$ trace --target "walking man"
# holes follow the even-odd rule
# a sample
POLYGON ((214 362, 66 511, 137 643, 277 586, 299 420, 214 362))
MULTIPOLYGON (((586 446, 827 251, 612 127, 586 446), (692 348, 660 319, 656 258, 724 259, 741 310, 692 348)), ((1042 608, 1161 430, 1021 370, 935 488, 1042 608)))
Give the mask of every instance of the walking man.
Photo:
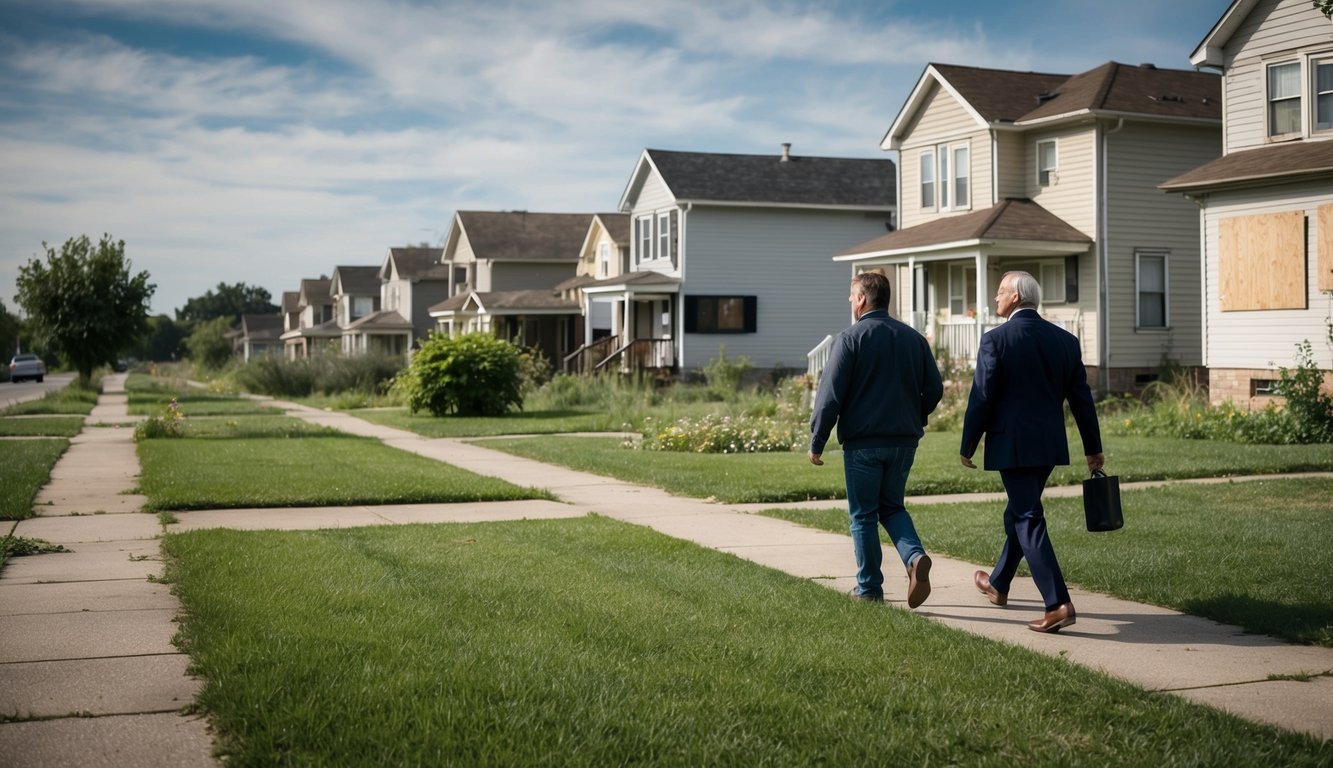
POLYGON ((857 567, 857 586, 851 591, 854 598, 881 603, 884 598, 881 546, 877 527, 884 525, 908 573, 908 606, 916 609, 930 594, 929 572, 931 564, 904 503, 906 482, 928 417, 943 396, 942 379, 926 339, 910 327, 889 317, 890 284, 885 276, 874 271, 857 275, 852 281, 849 300, 855 322, 835 338, 818 390, 812 416, 809 461, 816 466, 824 464, 821 457, 835 423, 843 453, 851 533, 857 567))
POLYGON ((1048 534, 1040 496, 1055 465, 1070 464, 1063 405, 1067 399, 1080 434, 1090 471, 1104 466, 1099 427, 1078 341, 1073 335, 1041 318, 1036 309, 1040 302, 1040 286, 1029 273, 1018 271, 1004 274, 995 298, 998 314, 1008 320, 981 338, 973 383, 964 420, 960 457, 964 467, 976 468, 972 458, 984 433, 986 437, 984 464, 986 470, 998 470, 1009 500, 1004 513, 1005 541, 993 572, 976 571, 974 585, 995 605, 1004 606, 1020 560, 1025 559, 1046 606, 1043 618, 1027 624, 1033 632, 1054 632, 1075 623, 1076 615, 1048 534))

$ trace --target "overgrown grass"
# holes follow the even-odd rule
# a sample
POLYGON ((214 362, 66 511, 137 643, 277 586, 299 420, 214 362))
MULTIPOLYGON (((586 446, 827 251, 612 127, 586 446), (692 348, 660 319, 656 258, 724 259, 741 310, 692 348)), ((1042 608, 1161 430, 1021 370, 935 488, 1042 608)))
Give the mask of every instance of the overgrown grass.
POLYGON ((14 404, 0 411, 0 415, 71 414, 88 415, 97 402, 99 394, 97 390, 80 387, 76 382, 62 389, 48 392, 41 398, 14 404))
POLYGON ((344 433, 331 428, 313 424, 288 415, 254 415, 241 414, 189 417, 185 419, 184 437, 193 438, 296 438, 312 436, 340 436, 344 433))
MULTIPOLYGON (((840 450, 824 453, 825 467, 810 466, 803 453, 722 455, 640 451, 623 448, 619 439, 554 437, 487 440, 485 446, 546 462, 662 488, 679 495, 714 498, 729 503, 797 501, 846 497, 840 450)), ((1291 471, 1333 470, 1333 447, 1322 445, 1248 445, 1169 438, 1121 437, 1105 440, 1108 473, 1120 476, 1122 481, 1275 473, 1291 471)), ((910 495, 994 491, 1003 490, 997 473, 964 469, 958 462, 958 433, 927 433, 921 442, 907 487, 910 495)), ((1050 485, 1076 484, 1086 477, 1086 465, 1056 468, 1050 485)), ((1070 443, 1076 461, 1083 464, 1076 435, 1070 443)))
POLYGON ((222 439, 151 439, 137 443, 141 469, 140 489, 148 498, 148 510, 449 502, 551 498, 547 491, 522 488, 385 446, 377 440, 336 434, 301 435, 301 439, 238 437, 222 439))
MULTIPOLYGON (((1093 534, 1085 530, 1080 498, 1051 498, 1043 501, 1051 534, 1066 578, 1072 583, 1134 601, 1165 606, 1295 642, 1333 646, 1333 570, 1329 567, 1333 541, 1333 479, 1293 479, 1210 485, 1177 486, 1123 493, 1126 527, 1118 532, 1093 534)), ((927 548, 990 568, 1003 545, 1002 503, 996 503, 917 506, 910 511, 927 548)), ((774 510, 765 514, 825 530, 846 533, 848 520, 845 511, 774 510)))
POLYGON ((240 398, 234 395, 209 391, 185 386, 176 387, 162 381, 154 386, 140 386, 128 390, 129 398, 128 410, 131 415, 159 416, 175 399, 185 417, 212 415, 231 415, 279 413, 276 409, 251 400, 240 398))
POLYGON ((0 519, 15 520, 27 519, 33 515, 32 503, 37 491, 49 481, 51 469, 69 446, 68 439, 33 439, 8 442, 3 445, 4 460, 0 462, 0 519))
POLYGON ((818 585, 630 525, 592 516, 577 520, 269 533, 211 530, 167 536, 168 577, 186 607, 179 637, 205 682, 198 703, 208 712, 229 765, 881 765, 1327 765, 1333 747, 1169 696, 1150 693, 1061 660, 962 633, 904 611, 856 603, 818 585))
POLYGON ((70 551, 62 545, 52 543, 42 539, 19 537, 14 536, 10 533, 0 537, 0 572, 8 560, 14 557, 35 555, 70 551))
POLYGON ((357 411, 354 415, 373 422, 410 431, 426 437, 473 437, 522 434, 551 434, 565 432, 609 432, 632 431, 641 427, 647 417, 666 420, 691 417, 727 410, 727 406, 713 402, 667 402, 620 412, 599 411, 585 407, 575 407, 547 410, 527 410, 496 417, 436 417, 423 413, 412 415, 404 408, 357 411))
MULTIPOLYGON (((37 436, 72 437, 78 434, 82 429, 84 417, 79 415, 51 415, 25 418, 0 418, 0 436, 37 436)), ((19 449, 16 445, 10 449, 19 449)))

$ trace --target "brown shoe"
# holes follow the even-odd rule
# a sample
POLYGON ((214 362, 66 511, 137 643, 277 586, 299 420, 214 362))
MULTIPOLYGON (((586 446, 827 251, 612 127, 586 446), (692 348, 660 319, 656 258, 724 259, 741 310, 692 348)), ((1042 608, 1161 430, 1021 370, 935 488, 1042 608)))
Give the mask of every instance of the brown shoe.
POLYGON ((931 591, 931 586, 929 580, 929 573, 933 562, 928 555, 922 554, 913 564, 909 570, 908 603, 909 608, 916 608, 925 602, 931 591))
POLYGON ((884 603, 883 595, 874 595, 860 592, 859 587, 853 587, 848 594, 853 600, 867 602, 884 603))
POLYGON ((1005 606, 1007 603, 1007 594, 1001 593, 991 585, 988 575, 985 571, 979 570, 974 573, 974 584, 980 592, 987 596, 991 603, 998 606, 1005 606))
POLYGON ((1046 611, 1043 618, 1029 623, 1028 628, 1033 631, 1045 633, 1057 632, 1061 629, 1073 625, 1076 621, 1076 614, 1072 603, 1064 603, 1052 610, 1046 611))

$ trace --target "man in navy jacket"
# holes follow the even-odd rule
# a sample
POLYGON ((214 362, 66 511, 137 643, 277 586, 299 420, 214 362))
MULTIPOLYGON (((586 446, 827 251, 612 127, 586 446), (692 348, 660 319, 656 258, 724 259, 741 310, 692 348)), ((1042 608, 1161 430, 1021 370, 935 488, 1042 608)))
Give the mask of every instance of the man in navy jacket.
POLYGON ((929 571, 931 564, 904 503, 906 481, 928 416, 943 396, 942 379, 926 339, 910 327, 888 316, 890 286, 885 275, 868 271, 853 278, 849 299, 856 322, 836 336, 818 391, 811 421, 812 438, 807 459, 816 466, 824 464, 821 457, 835 422, 843 452, 851 532, 858 571, 853 598, 876 602, 883 602, 882 551, 877 528, 881 523, 888 532, 908 573, 908 606, 919 607, 930 593, 929 571))
POLYGON ((973 583, 993 604, 1004 606, 1020 560, 1025 559, 1046 606, 1043 619, 1028 623, 1032 631, 1053 632, 1075 623, 1076 615, 1047 531, 1040 495, 1055 465, 1070 464, 1063 407, 1067 399, 1080 435, 1090 472, 1104 465, 1098 421, 1076 337, 1039 316, 1040 286, 1026 271, 1005 273, 996 295, 997 313, 1007 321, 983 335, 978 352, 974 380, 964 420, 960 453, 963 466, 975 468, 972 458, 984 433, 986 437, 984 469, 999 471, 1009 499, 1004 515, 1006 539, 993 572, 976 571, 973 583))

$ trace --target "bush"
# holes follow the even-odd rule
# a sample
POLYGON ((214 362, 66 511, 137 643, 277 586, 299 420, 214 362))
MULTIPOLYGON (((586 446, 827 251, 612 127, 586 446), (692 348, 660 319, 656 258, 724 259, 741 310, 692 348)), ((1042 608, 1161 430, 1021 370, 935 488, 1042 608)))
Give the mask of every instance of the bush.
POLYGON ((711 392, 721 400, 731 400, 736 396, 745 377, 754 367, 751 361, 746 355, 729 361, 725 356, 725 346, 719 346, 719 357, 710 360, 702 369, 711 392))
POLYGON ((233 355, 232 341, 225 336, 231 329, 233 322, 231 317, 218 317, 199 324, 185 341, 191 359, 196 365, 205 369, 219 369, 226 365, 233 355))
POLYGON ((431 336, 423 345, 398 383, 412 412, 425 410, 434 415, 497 416, 522 405, 521 352, 514 345, 485 333, 472 333, 452 338, 438 334, 431 336))
POLYGON ((314 357, 290 360, 277 356, 257 357, 236 368, 232 375, 237 385, 245 391, 279 397, 307 397, 317 393, 329 395, 353 393, 365 396, 381 395, 386 391, 401 368, 403 362, 401 357, 371 354, 345 357, 339 354, 322 354, 314 357))
POLYGON ((1297 344, 1296 369, 1280 368, 1280 391, 1286 401, 1286 410, 1290 413, 1295 442, 1306 443, 1333 442, 1333 397, 1321 390, 1324 377, 1314 358, 1311 343, 1307 340, 1297 344))
POLYGON ((784 452, 806 447, 809 434, 800 426, 789 423, 784 424, 772 419, 707 415, 698 419, 681 419, 671 424, 659 425, 646 418, 637 447, 645 450, 708 453, 743 453, 784 452))
POLYGON ((168 405, 164 414, 160 416, 150 417, 136 426, 134 433, 134 440, 138 442, 148 439, 171 438, 179 438, 184 437, 186 427, 184 414, 180 409, 177 401, 174 397, 168 405))

